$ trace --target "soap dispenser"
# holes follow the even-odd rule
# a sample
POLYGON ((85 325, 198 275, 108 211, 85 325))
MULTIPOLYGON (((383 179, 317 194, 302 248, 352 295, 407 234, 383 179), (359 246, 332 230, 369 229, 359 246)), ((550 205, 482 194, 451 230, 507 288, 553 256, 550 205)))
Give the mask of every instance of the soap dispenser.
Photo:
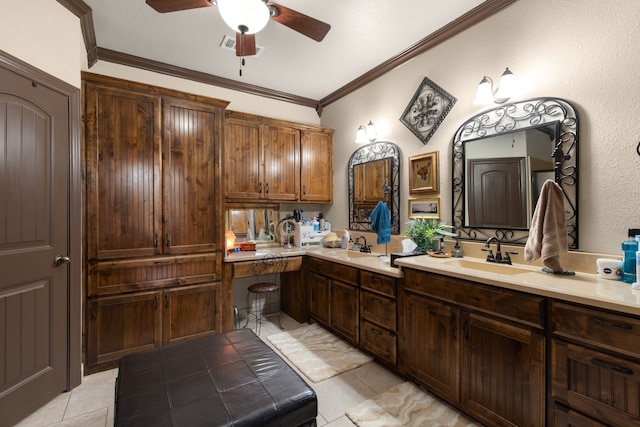
POLYGON ((462 258, 463 256, 463 252, 461 248, 460 249, 459 239, 456 239, 456 243, 453 250, 452 251, 452 256, 456 258, 462 258))
POLYGON ((636 252, 638 252, 638 241, 636 241, 635 236, 640 234, 640 229, 629 229, 628 234, 629 239, 622 243, 623 257, 623 281, 627 283, 632 283, 636 282, 636 252))

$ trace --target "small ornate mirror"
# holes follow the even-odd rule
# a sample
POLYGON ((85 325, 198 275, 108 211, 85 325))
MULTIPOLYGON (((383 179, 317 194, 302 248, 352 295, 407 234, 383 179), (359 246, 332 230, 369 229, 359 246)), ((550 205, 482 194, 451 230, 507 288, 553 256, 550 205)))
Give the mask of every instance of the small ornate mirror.
POLYGON ((528 237, 529 225, 542 183, 547 179, 554 179, 564 192, 569 249, 578 249, 578 180, 577 159, 578 137, 578 118, 575 109, 566 101, 556 98, 536 98, 503 105, 470 118, 456 132, 453 142, 453 208, 452 212, 453 226, 463 239, 480 240, 496 237, 503 242, 524 245, 528 237))
POLYGON ((348 165, 349 209, 349 230, 370 231, 371 227, 370 215, 379 201, 385 201, 390 210, 391 222, 391 234, 399 234, 400 230, 399 217, 399 179, 400 159, 398 146, 390 142, 375 142, 361 147, 351 155, 348 165))

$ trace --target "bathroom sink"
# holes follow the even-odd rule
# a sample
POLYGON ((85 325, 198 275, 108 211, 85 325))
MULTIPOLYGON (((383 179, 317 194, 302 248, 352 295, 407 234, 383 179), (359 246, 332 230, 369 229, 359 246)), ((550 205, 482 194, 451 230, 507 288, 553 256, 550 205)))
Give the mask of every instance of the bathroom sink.
POLYGON ((533 270, 521 268, 512 265, 475 261, 464 259, 454 259, 447 261, 447 264, 458 267, 463 268, 492 273, 510 275, 520 274, 532 272, 533 270))
POLYGON ((341 251, 337 251, 328 253, 330 256, 334 256, 338 258, 341 258, 350 259, 368 257, 376 256, 379 254, 367 253, 360 252, 349 250, 339 250, 341 251))

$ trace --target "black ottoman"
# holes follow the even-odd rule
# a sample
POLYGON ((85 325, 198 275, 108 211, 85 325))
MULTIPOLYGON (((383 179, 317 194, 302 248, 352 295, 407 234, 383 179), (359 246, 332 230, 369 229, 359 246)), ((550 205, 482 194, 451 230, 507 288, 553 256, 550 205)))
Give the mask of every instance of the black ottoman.
POLYGON ((296 372, 250 330, 242 329, 223 334, 209 336, 123 357, 120 361, 115 396, 115 426, 285 426, 289 427, 314 425, 317 414, 317 399, 315 393, 296 372))

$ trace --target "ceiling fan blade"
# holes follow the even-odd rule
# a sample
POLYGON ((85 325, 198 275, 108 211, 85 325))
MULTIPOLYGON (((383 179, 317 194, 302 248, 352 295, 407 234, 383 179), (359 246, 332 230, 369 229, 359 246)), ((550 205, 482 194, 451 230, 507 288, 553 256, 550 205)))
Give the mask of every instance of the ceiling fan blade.
POLYGON ((267 2, 267 6, 274 9, 277 13, 274 17, 272 13, 271 19, 280 23, 302 34, 319 42, 323 40, 326 35, 331 28, 332 27, 328 24, 311 17, 273 2, 267 2))
POLYGON ((146 0, 147 4, 158 12, 163 13, 192 9, 204 7, 208 7, 212 6, 212 2, 209 0, 146 0))
POLYGON ((257 52, 255 40, 255 34, 244 34, 237 32, 236 35, 236 56, 242 57, 256 55, 257 52))

